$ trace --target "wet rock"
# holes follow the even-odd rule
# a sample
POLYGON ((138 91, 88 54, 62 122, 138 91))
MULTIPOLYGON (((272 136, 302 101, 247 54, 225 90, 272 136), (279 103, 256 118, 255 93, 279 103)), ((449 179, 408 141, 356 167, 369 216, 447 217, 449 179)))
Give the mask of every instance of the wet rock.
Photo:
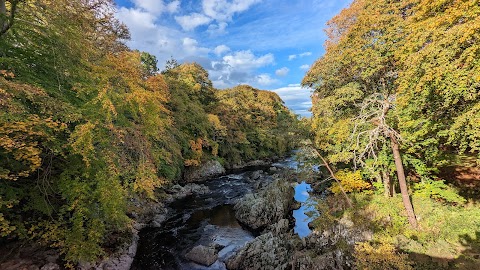
POLYGON ((205 266, 209 266, 211 265, 217 260, 218 256, 217 250, 213 247, 206 247, 201 245, 197 245, 199 246, 196 246, 185 255, 186 258, 194 262, 205 266))
POLYGON ((254 171, 251 175, 250 179, 254 180, 255 181, 260 179, 264 173, 262 170, 256 170, 258 171, 254 171))
POLYGON ((289 211, 292 209, 294 190, 290 184, 282 180, 278 180, 273 182, 255 194, 248 194, 238 201, 234 208, 236 217, 240 222, 254 230, 262 229, 272 224, 276 223, 288 215, 289 211))
POLYGON ((278 171, 278 168, 274 166, 270 167, 269 170, 270 172, 274 172, 278 171))
POLYGON ((210 191, 208 187, 202 184, 190 183, 183 186, 181 186, 177 184, 173 186, 170 188, 171 192, 170 196, 166 199, 167 202, 171 202, 175 200, 182 199, 188 196, 195 194, 199 195, 207 193, 210 191))
POLYGON ((189 182, 194 182, 203 181, 209 178, 225 174, 226 170, 225 169, 220 163, 220 162, 216 160, 212 160, 198 166, 196 167, 191 167, 187 169, 184 175, 184 181, 189 182))

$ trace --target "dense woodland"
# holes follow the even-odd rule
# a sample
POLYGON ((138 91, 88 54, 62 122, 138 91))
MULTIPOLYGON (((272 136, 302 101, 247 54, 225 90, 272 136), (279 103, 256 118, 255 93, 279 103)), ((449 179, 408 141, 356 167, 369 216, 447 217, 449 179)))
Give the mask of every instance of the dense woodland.
POLYGON ((250 161, 284 155, 297 146, 297 141, 307 133, 311 136, 315 150, 332 169, 332 178, 337 180, 329 189, 334 194, 318 204, 320 217, 312 224, 319 230, 346 215, 359 227, 367 227, 374 232, 374 240, 357 244, 352 252, 358 269, 440 269, 438 265, 415 259, 414 255, 461 260, 452 265, 458 269, 473 269, 480 264, 470 264, 480 252, 480 214, 478 191, 462 193, 454 186, 454 175, 444 173, 461 168, 474 180, 480 173, 480 6, 479 0, 356 0, 328 23, 325 55, 316 61, 303 79, 303 85, 312 88, 313 116, 300 122, 285 106, 277 94, 243 85, 223 90, 214 89, 206 70, 196 63, 179 64, 172 58, 160 72, 154 55, 129 49, 124 43, 129 37, 128 29, 114 18, 114 4, 108 0, 57 1, 33 0, 0 0, 0 244, 16 241, 34 242, 60 250, 66 265, 73 267, 78 261, 93 261, 106 254, 105 243, 109 236, 130 230, 132 221, 127 212, 133 200, 157 201, 171 185, 180 181, 185 171, 215 159, 228 168, 250 161), (301 132, 307 126, 310 132, 301 132))
MULTIPOLYGON (((411 265, 404 256, 386 256, 400 246, 404 251, 446 258, 458 257, 462 248, 478 250, 478 239, 480 224, 478 216, 478 193, 472 196, 460 196, 452 186, 453 174, 445 174, 445 169, 451 172, 463 167, 467 178, 480 180, 480 40, 480 2, 475 0, 420 0, 386 1, 357 0, 327 23, 326 54, 316 61, 303 80, 303 84, 314 88, 312 128, 315 144, 321 154, 339 169, 337 176, 353 203, 353 210, 346 210, 359 221, 376 227, 376 241, 358 246, 357 257, 361 270, 373 262, 380 269, 410 269, 411 265), (402 246, 398 239, 400 235, 407 238, 407 244, 402 246), (474 249, 468 243, 476 242, 474 249), (394 195, 401 192, 401 199, 394 195)), ((479 266, 457 265, 458 269, 475 269, 479 266)), ((424 266, 416 265, 414 269, 433 269, 439 266, 424 266)), ((472 190, 479 187, 466 182, 462 183, 472 190)), ((337 183, 333 191, 342 193, 337 183)))
POLYGON ((108 235, 130 229, 131 219, 126 215, 131 197, 156 200, 158 193, 180 179, 185 168, 198 166, 207 160, 217 159, 227 167, 252 160, 284 155, 294 147, 293 139, 297 118, 284 105, 281 99, 274 93, 243 86, 220 91, 213 87, 206 71, 195 63, 179 64, 174 60, 169 61, 165 70, 158 72, 156 57, 147 53, 129 50, 123 43, 129 36, 128 29, 113 17, 113 3, 107 0, 71 1, 24 1, 1 1, 0 25, 5 26, 0 35, 0 227, 1 244, 13 240, 31 241, 58 248, 67 262, 89 261, 105 254, 102 246, 108 235))

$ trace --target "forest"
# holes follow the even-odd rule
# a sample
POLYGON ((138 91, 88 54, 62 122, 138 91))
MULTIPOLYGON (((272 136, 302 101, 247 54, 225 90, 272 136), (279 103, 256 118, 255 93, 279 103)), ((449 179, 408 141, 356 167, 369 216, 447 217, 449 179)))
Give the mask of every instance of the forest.
POLYGON ((206 71, 196 63, 178 64, 173 58, 160 73, 154 55, 128 49, 123 43, 129 36, 128 29, 115 18, 111 1, 63 1, 0 1, 8 11, 0 14, 4 28, 0 37, 0 229, 1 242, 16 239, 41 243, 61 250, 66 262, 95 259, 105 254, 103 243, 109 235, 127 230, 132 223, 126 212, 132 197, 157 201, 160 193, 179 180, 186 168, 197 166, 209 160, 219 160, 226 168, 254 160, 285 155, 296 145, 294 140, 296 117, 276 94, 242 85, 234 88, 220 91, 213 87, 206 71))
MULTIPOLYGON (((286 178, 305 177, 319 193, 329 193, 315 203, 318 214, 309 226, 318 233, 348 220, 355 227, 372 233, 367 241, 336 241, 328 250, 341 250, 352 269, 479 269, 480 242, 480 2, 476 0, 355 0, 327 23, 325 53, 306 72, 301 85, 312 89, 312 117, 301 119, 290 110, 276 93, 244 85, 221 90, 215 88, 206 69, 196 63, 179 63, 172 57, 160 71, 155 55, 131 49, 124 45, 130 36, 128 28, 115 17, 115 4, 108 0, 57 1, 35 0, 0 0, 0 246, 15 243, 33 243, 59 251, 64 268, 76 268, 80 262, 95 262, 112 254, 111 242, 132 230, 135 217, 131 214, 138 202, 159 203, 180 184, 185 184, 184 175, 213 161, 228 169, 237 169, 253 161, 273 161, 303 147, 313 152, 305 163, 321 164, 328 181, 300 174, 288 173, 286 178)), ((289 256, 299 251, 319 255, 320 251, 300 242, 288 244, 289 256)), ((272 269, 295 269, 296 258, 290 263, 272 269)), ((308 269, 351 269, 319 266, 320 262, 308 269)), ((287 191, 268 196, 282 197, 287 191)))
MULTIPOLYGON (((313 103, 312 134, 316 148, 340 170, 337 175, 351 199, 349 214, 359 221, 376 227, 377 241, 361 244, 355 248, 360 269, 411 269, 433 269, 441 266, 406 257, 402 258, 397 252, 425 254, 432 257, 461 259, 450 269, 476 269, 479 265, 466 263, 478 250, 480 220, 478 216, 478 182, 480 174, 480 3, 476 1, 432 1, 426 0, 380 1, 357 0, 328 22, 326 30, 325 55, 316 61, 304 78, 302 83, 315 89, 312 97, 313 103), (459 255, 464 249, 474 249, 469 254, 459 255), (369 268, 369 263, 375 263, 377 267, 369 268)), ((341 193, 338 183, 334 191, 341 193)))

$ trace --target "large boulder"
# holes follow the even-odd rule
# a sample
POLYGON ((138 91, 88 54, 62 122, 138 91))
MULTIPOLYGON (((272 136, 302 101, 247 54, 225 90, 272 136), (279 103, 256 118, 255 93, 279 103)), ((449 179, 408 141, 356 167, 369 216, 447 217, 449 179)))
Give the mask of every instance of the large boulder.
POLYGON ((284 180, 276 180, 257 193, 253 194, 248 194, 238 201, 234 208, 236 218, 243 224, 254 230, 259 230, 276 223, 287 216, 292 209, 294 198, 294 190, 291 184, 284 180))
POLYGON ((199 245, 197 246, 196 246, 185 255, 186 258, 194 262, 205 266, 209 266, 213 264, 218 258, 218 254, 216 249, 214 248, 216 247, 208 247, 200 245, 199 245))
POLYGON ((225 174, 226 170, 225 169, 220 163, 220 162, 216 160, 212 160, 205 163, 195 167, 190 167, 185 171, 184 176, 183 178, 185 182, 194 182, 203 181, 209 178, 225 174))
POLYGON ((272 231, 255 238, 253 241, 246 244, 246 246, 235 255, 229 258, 226 263, 227 269, 233 270, 238 269, 263 270, 289 269, 292 255, 292 243, 293 239, 291 234, 286 234, 276 235, 272 231))

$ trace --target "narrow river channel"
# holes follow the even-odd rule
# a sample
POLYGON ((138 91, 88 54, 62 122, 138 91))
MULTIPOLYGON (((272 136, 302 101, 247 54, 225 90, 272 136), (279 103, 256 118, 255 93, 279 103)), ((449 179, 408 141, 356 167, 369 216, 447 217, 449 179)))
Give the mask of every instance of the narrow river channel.
MULTIPOLYGON (((207 269, 216 270, 225 269, 225 261, 238 250, 255 237, 254 233, 250 232, 242 227, 236 220, 233 206, 237 200, 246 194, 254 191, 254 182, 248 180, 254 172, 261 169, 269 172, 269 167, 258 168, 245 169, 236 173, 210 179, 203 183, 211 190, 204 195, 194 195, 175 201, 169 205, 169 217, 161 228, 145 228, 140 233, 140 242, 134 262, 131 269, 135 270, 162 269, 207 269), (196 264, 185 259, 185 254, 196 245, 207 245, 212 243, 221 247, 217 261, 212 265, 208 267, 196 264)), ((310 210, 305 204, 308 197, 309 185, 303 182, 296 185, 296 192, 295 199, 303 205, 292 213, 296 219, 295 232, 301 237, 308 235, 310 231, 308 227, 309 218, 304 213, 310 210)), ((293 157, 273 164, 276 168, 286 168, 297 169, 297 163, 293 157)))

